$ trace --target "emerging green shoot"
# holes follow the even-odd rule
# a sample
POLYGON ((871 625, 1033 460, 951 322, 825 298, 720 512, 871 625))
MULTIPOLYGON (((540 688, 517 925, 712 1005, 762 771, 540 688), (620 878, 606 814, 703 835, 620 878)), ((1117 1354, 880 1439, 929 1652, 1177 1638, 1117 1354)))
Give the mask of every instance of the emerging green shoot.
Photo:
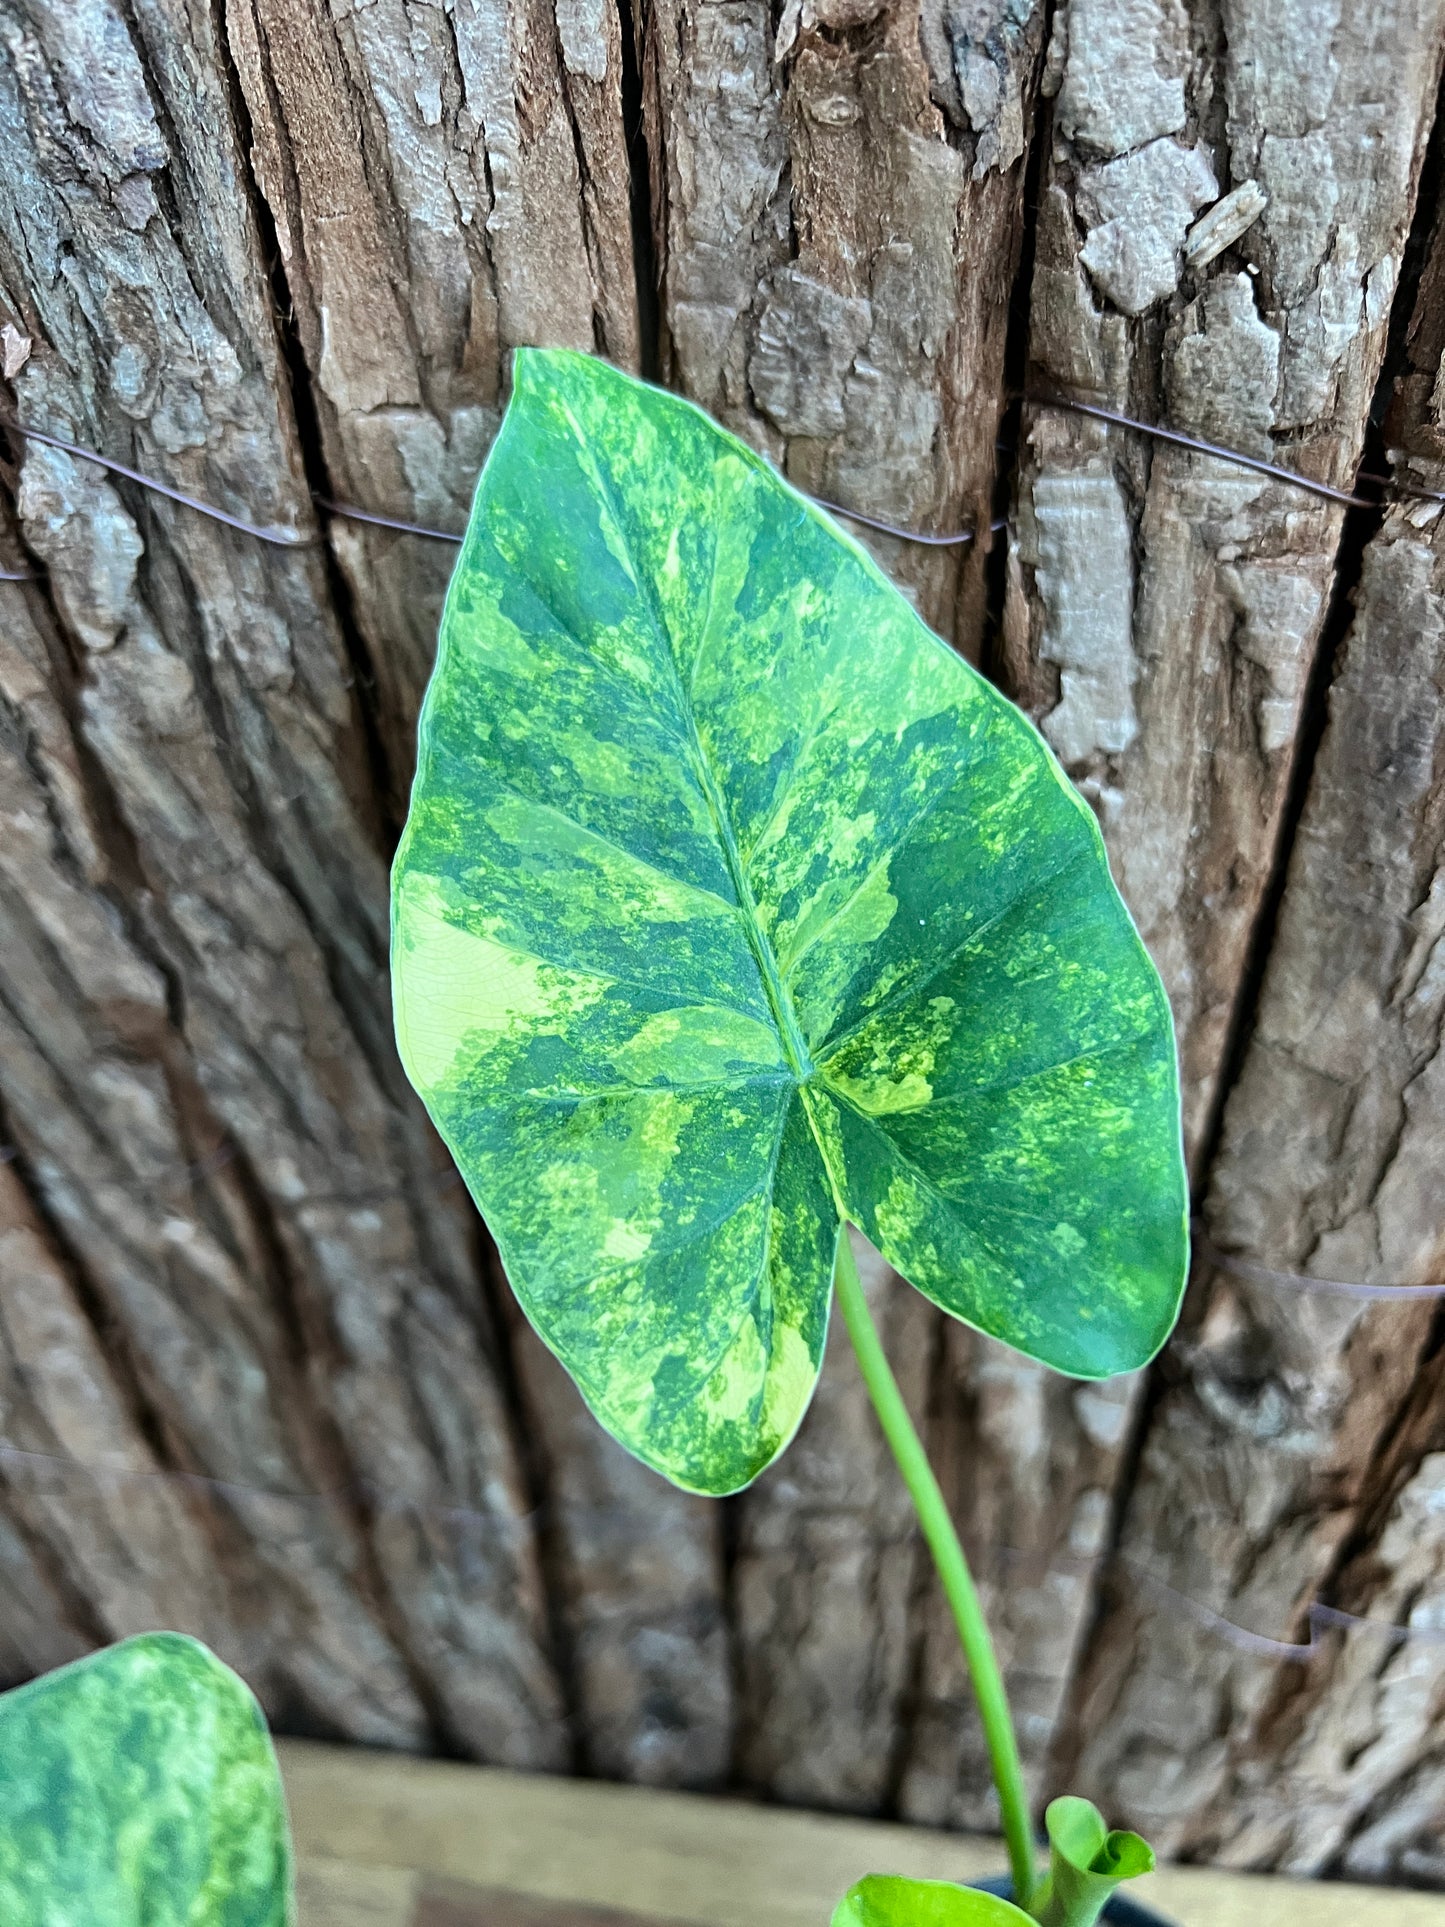
POLYGON ((1152 1872, 1155 1862, 1153 1851, 1137 1833, 1108 1829, 1100 1813, 1088 1800, 1064 1796, 1049 1803, 1044 1819, 1050 1845, 1050 1868, 1036 1901, 1036 1916, 1042 1927, 1094 1927, 1112 1892, 1122 1881, 1152 1872))

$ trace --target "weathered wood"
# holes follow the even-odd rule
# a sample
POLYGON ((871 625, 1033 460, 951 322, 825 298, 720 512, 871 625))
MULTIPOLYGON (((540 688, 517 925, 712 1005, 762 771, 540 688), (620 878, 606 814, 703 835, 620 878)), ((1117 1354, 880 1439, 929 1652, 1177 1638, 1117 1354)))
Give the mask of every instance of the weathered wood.
MULTIPOLYGON (((804 490, 909 528, 977 530, 967 549, 921 549, 858 530, 931 621, 976 660, 983 644, 985 577, 1011 288, 1021 243, 1024 158, 1042 50, 1043 6, 882 5, 880 0, 794 0, 779 13, 758 0, 655 0, 645 13, 644 67, 665 367, 669 379, 764 451, 804 490)), ((739 1504, 734 1594, 741 1669, 738 1766, 746 1782, 790 1797, 870 1811, 896 1793, 901 1718, 912 1667, 915 1552, 908 1512, 840 1330, 833 1333, 816 1402, 788 1459, 739 1504)), ((906 1388, 921 1407, 940 1321, 923 1302, 875 1274, 906 1388)))
POLYGON ((963 6, 951 0, 792 0, 778 12, 760 0, 653 0, 646 13, 644 55, 665 368, 670 380, 767 453, 805 491, 913 529, 978 531, 968 549, 919 550, 860 530, 933 623, 976 658, 982 637, 985 557, 994 483, 1010 291, 1021 238, 1022 167, 1044 28, 1042 0, 963 6))
MULTIPOLYGON (((5 723, 0 775, 0 1034, 9 1132, 25 1146, 37 1191, 78 1254, 96 1255, 94 1329, 12 1168, 6 1170, 4 1304, 11 1361, 4 1413, 5 1446, 46 1458, 5 1457, 7 1538, 42 1562, 26 1612, 6 1623, 29 1664, 141 1625, 171 1623, 210 1635, 243 1665, 269 1704, 363 1738, 420 1741, 424 1720, 395 1651, 355 1593, 356 1548, 344 1531, 242 1493, 231 1503, 188 1505, 163 1483, 175 1462, 244 1479, 248 1467, 232 1456, 245 1407, 225 1432, 226 1410, 191 1412, 194 1428, 215 1434, 199 1455, 166 1450, 186 1416, 165 1394, 166 1358, 158 1359, 159 1396, 137 1348, 151 1341, 194 1375, 203 1342, 183 1307, 212 1313, 205 1341, 215 1347, 195 1392, 203 1400, 229 1381, 264 1389, 267 1353, 237 1345, 236 1323, 216 1316, 232 1298, 244 1302, 247 1213, 218 1130, 191 1135, 206 1120, 191 1076, 173 1097, 184 1055, 167 1022, 166 980, 118 917, 106 840, 91 808, 82 753, 53 685, 62 643, 36 590, 12 589, 0 646, 0 712, 5 723), (262 1587, 245 1643, 214 1597, 226 1577, 262 1587), (53 1622, 41 1603, 57 1582, 53 1622), (40 1640, 25 1624, 39 1614, 40 1640)), ((25 560, 6 530, 6 566, 25 560)), ((306 1471, 291 1468, 290 1485, 306 1484, 306 1471)))
MULTIPOLYGON (((732 1599, 739 1653, 739 1775, 744 1784, 793 1801, 865 1812, 881 1810, 895 1795, 899 1730, 911 1671, 910 1606, 921 1575, 921 1552, 910 1503, 879 1431, 840 1317, 833 1317, 824 1370, 812 1407, 786 1456, 739 1502, 732 1599)), ((861 1280, 905 1397, 916 1412, 924 1407, 938 1320, 931 1306, 898 1278, 861 1237, 855 1239, 861 1280)))
POLYGON ((556 1548, 548 1569, 562 1620, 583 1765, 589 1772, 646 1784, 714 1788, 727 1783, 733 1752, 733 1690, 724 1594, 722 1510, 716 1503, 681 1493, 604 1435, 563 1369, 528 1327, 519 1334, 517 1353, 534 1442, 545 1462, 550 1525, 556 1548))
MULTIPOLYGON (((503 403, 511 348, 523 342, 573 346, 635 368, 638 351, 637 293, 631 242, 630 181, 621 120, 621 25, 609 0, 458 0, 454 6, 413 9, 402 0, 342 7, 315 0, 226 0, 226 29, 249 119, 254 174, 272 220, 319 426, 327 483, 335 496, 376 513, 459 532, 503 403)), ((338 519, 329 528, 374 681, 377 728, 387 756, 388 802, 400 819, 410 779, 415 715, 432 659, 441 598, 454 557, 448 547, 338 519)))
MULTIPOLYGON (((246 1551, 229 1581, 269 1648, 257 1671, 290 1716, 369 1738, 414 1744, 437 1738, 519 1764, 555 1761, 563 1744, 523 1492, 484 1325, 467 1217, 437 1192, 437 1150, 395 1064, 388 1033, 385 874, 350 665, 316 547, 270 548, 33 443, 25 445, 16 500, 26 546, 45 566, 57 648, 41 671, 68 732, 91 823, 78 851, 65 812, 72 799, 36 762, 35 838, 50 874, 7 900, 4 1098, 37 1197, 118 1338, 137 1402, 173 1465, 234 1483, 222 1502, 246 1551), (236 1488, 339 1491, 338 1503, 305 1509, 236 1488)), ((309 540, 314 530, 214 18, 202 4, 30 0, 4 9, 0 270, 8 321, 33 347, 12 385, 22 417, 105 447, 175 484, 309 540)))
MULTIPOLYGON (((1078 1709, 1083 1784, 1147 1825, 1164 1848, 1310 1872, 1343 1863, 1377 1875, 1437 1870, 1445 1787, 1439 1759, 1441 1649, 1390 1646, 1368 1631, 1333 1637, 1310 1668, 1232 1650, 1136 1583, 1143 1572, 1270 1638, 1300 1638, 1317 1595, 1387 1622, 1439 1628, 1445 1555, 1439 1302, 1379 1302, 1246 1280, 1213 1267, 1205 1257, 1194 1284, 1188 1330, 1175 1346, 1124 1523, 1122 1584, 1093 1644, 1078 1709)), ((1406 1285, 1445 1277, 1439 1181, 1445 1150, 1445 519, 1430 503, 1394 507, 1368 548, 1303 815, 1247 1057, 1230 1101, 1204 1212, 1215 1248, 1323 1278, 1406 1285)), ((1402 474, 1438 489, 1444 481, 1445 228, 1438 228, 1410 347, 1412 367, 1392 428, 1402 474)))
MULTIPOLYGON (((511 1927, 631 1927, 635 1916, 664 1927, 817 1927, 854 1879, 883 1867, 916 1878, 981 1879, 1000 1870, 1003 1843, 881 1823, 642 1790, 290 1742, 281 1746, 281 1765, 306 1885, 356 1905, 356 1921, 390 1927, 403 1927, 396 1908, 411 1884, 452 1904, 432 1915, 424 1897, 409 1927, 493 1927, 492 1905, 511 1927)), ((1168 1866, 1130 1885, 1130 1892, 1166 1918, 1201 1927, 1441 1927, 1445 1897, 1382 1891, 1342 1883, 1308 1884, 1272 1877, 1168 1866)))
MULTIPOLYGON (((1137 1384, 1132 1376, 1098 1384, 1075 1384, 961 1326, 946 1329, 943 1363, 929 1443, 968 1553, 1010 1696, 1025 1773, 1035 1798, 1042 1796, 1056 1729, 1092 1596, 1092 1583, 1108 1534, 1111 1496, 1137 1384)), ((998 1814, 983 1738, 951 1615, 931 1571, 916 1616, 925 1643, 898 1802, 905 1817, 922 1822, 978 1828, 998 1826, 998 1814)))
MULTIPOLYGON (((637 366, 641 339, 623 111, 624 13, 607 0, 0 0, 0 351, 19 412, 304 539, 270 550, 58 454, 16 442, 0 565, 44 564, 44 583, 0 586, 0 1108, 13 1155, 0 1177, 0 1657, 9 1678, 154 1618, 200 1630, 245 1670, 286 1726, 699 1786, 735 1777, 773 1796, 981 1825, 993 1810, 954 1639, 840 1332, 791 1455, 729 1513, 671 1492, 602 1439, 551 1359, 503 1313, 470 1210, 395 1068, 386 1009, 384 872, 450 549, 312 514, 311 487, 402 518, 459 529, 520 340, 562 341, 637 366)), ((914 526, 988 528, 1027 150, 1040 83, 1054 101, 1030 296, 1033 375, 1348 483, 1359 454, 1438 75, 1445 0, 1339 10, 1229 0, 1221 16, 1154 0, 1057 6, 1010 0, 660 0, 636 12, 665 373, 819 495, 914 526)), ((1441 1879, 1440 1649, 1334 1634, 1308 1670, 1240 1656, 1128 1577, 1146 1570, 1265 1632, 1293 1634, 1317 1585, 1349 1610, 1439 1623, 1442 1352, 1425 1308, 1295 1297, 1211 1276, 1160 1379, 1115 1585, 1073 1705, 1086 1785, 1177 1848, 1245 1863, 1441 1879)), ((1304 688, 1334 579, 1341 512, 1273 481, 1037 410, 1029 414, 1001 637, 1005 670, 1099 810, 1121 879, 1175 994, 1198 1143, 1277 841, 1304 688)), ((1397 1280, 1438 1265, 1441 597, 1438 525, 1420 509, 1392 512, 1371 550, 1208 1214, 1220 1244, 1289 1265, 1397 1280)), ((874 1264, 867 1285, 978 1565, 1037 1790, 1048 1786, 1138 1392, 1067 1385, 943 1320, 874 1264)), ((986 546, 934 551, 866 537, 934 623, 976 658, 985 640, 986 546)), ((1445 289, 1427 279, 1395 440, 1432 486, 1445 477, 1435 406, 1445 289)))
MULTIPOLYGON (((1413 5, 1340 15, 1228 5, 1217 44, 1207 24, 1153 0, 1126 9, 1079 0, 1056 14, 1044 87, 1055 103, 1042 185, 1031 296, 1030 383, 1145 415, 1348 486, 1358 457, 1435 96, 1445 9, 1413 5)), ((1329 598, 1342 512, 1285 485, 1055 411, 1032 408, 1022 457, 1002 635, 1005 676, 1099 814, 1117 878, 1168 983, 1180 1035, 1188 1145, 1198 1152, 1260 902, 1270 873, 1306 679, 1329 598)), ((1035 1790, 1062 1790, 1047 1771, 1135 1414, 1136 1386, 1070 1389, 963 1338, 958 1350, 979 1360, 966 1394, 975 1408, 950 1449, 965 1535, 983 1570, 1035 1790)), ((979 1821, 994 1809, 941 1598, 928 1590, 929 1653, 903 1799, 920 1818, 979 1821)), ((1169 1501, 1182 1506, 1195 1468, 1179 1464, 1169 1501)))
POLYGON ((96 1640, 154 1625, 157 1607, 148 1581, 171 1566, 174 1596, 185 1597, 193 1625, 205 1626, 214 1644, 228 1645, 204 1542, 175 1494, 156 1478, 156 1467, 114 1391, 94 1333, 73 1301, 68 1282, 13 1173, 0 1167, 0 1272, 6 1287, 0 1314, 0 1412, 8 1445, 0 1469, 5 1504, 0 1524, 0 1661, 7 1685, 80 1656, 96 1640), (79 1444, 91 1458, 124 1469, 127 1460, 154 1484, 140 1508, 114 1507, 104 1474, 77 1493, 62 1463, 79 1444))
MULTIPOLYGON (((638 313, 621 96, 622 30, 613 5, 465 0, 417 19, 399 0, 345 9, 288 0, 229 0, 226 26, 248 112, 256 177, 274 222, 331 492, 370 511, 459 531, 504 402, 512 347, 533 342, 597 350, 627 368, 638 365, 638 313)), ((679 1501, 597 1435, 566 1383, 526 1344, 520 1362, 548 1475, 561 1618, 568 1628, 579 1745, 593 1770, 700 1785, 718 1780, 729 1759, 728 1675, 716 1523, 707 1508, 679 1501)), ((337 519, 327 531, 350 591, 349 608, 372 679, 387 805, 399 821, 411 776, 413 730, 453 550, 337 519)))
MULTIPOLYGON (((1106 405, 1165 418, 1174 426, 1347 487, 1358 462, 1438 83, 1445 8, 1415 0, 1344 10, 1226 0, 1216 39, 1170 0, 1076 0, 1057 15, 1048 86, 1056 88, 1032 293, 1031 379, 1106 405), (1254 218, 1222 253, 1213 250, 1252 213, 1254 218)), ((1045 409, 1034 413, 1020 474, 1008 666, 1020 697, 1099 814, 1119 884, 1167 981, 1179 1031, 1191 1151, 1209 1116, 1251 932, 1271 867, 1302 697, 1328 600, 1341 517, 1338 507, 1238 468, 1045 409)))

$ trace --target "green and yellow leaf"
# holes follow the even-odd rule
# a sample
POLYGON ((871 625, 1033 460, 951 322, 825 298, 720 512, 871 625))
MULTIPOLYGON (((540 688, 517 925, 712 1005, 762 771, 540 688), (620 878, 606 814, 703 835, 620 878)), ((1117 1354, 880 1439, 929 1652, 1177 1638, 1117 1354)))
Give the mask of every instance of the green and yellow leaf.
POLYGON ((195 1640, 158 1632, 129 1640, 0 1697, 0 1920, 8 1927, 289 1927, 292 1918, 290 1846, 279 1774, 261 1712, 243 1683, 195 1640))
POLYGON ((855 1883, 835 1910, 829 1927, 1032 1927, 1031 1917, 1007 1900, 988 1893, 940 1881, 925 1881, 900 1876, 870 1875, 855 1883))
POLYGON ((401 1056, 493 1230, 519 1301, 610 1432, 679 1485, 718 1494, 746 1485, 784 1448, 802 1418, 820 1368, 839 1222, 852 1218, 906 1279, 952 1314, 1065 1372, 1096 1378, 1145 1363, 1175 1317, 1187 1250, 1175 1048, 1164 991, 1110 879, 1096 823, 1026 719, 925 627, 862 550, 742 444, 688 404, 575 353, 523 351, 452 584, 422 721, 411 811, 394 870, 392 975, 401 1056))

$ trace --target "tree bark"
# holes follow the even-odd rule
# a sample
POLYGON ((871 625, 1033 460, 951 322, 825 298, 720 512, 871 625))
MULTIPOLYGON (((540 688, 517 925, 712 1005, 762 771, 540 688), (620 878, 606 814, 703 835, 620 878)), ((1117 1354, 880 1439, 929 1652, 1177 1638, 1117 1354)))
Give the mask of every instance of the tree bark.
MULTIPOLYGON (((1343 1864, 1378 1877, 1427 1867, 1445 1807, 1438 1727, 1445 1671, 1436 1648, 1392 1644, 1370 1629, 1330 1635, 1310 1667, 1231 1650, 1137 1582, 1142 1573, 1271 1638, 1304 1639, 1317 1596, 1389 1625, 1438 1628, 1445 1585, 1440 1301, 1372 1303, 1329 1291, 1285 1291, 1213 1268, 1206 1252, 1195 1279, 1189 1322, 1148 1425, 1141 1468, 1124 1519, 1120 1584, 1090 1651, 1077 1709, 1083 1784, 1136 1817, 1166 1849, 1312 1873, 1343 1864)), ((1289 873, 1249 1050, 1229 1101, 1204 1213, 1213 1246, 1323 1278, 1403 1285, 1441 1279, 1445 1261, 1439 1192, 1445 1094, 1445 536, 1438 502, 1394 506, 1369 545, 1289 873)), ((1437 225, 1391 431, 1399 473, 1432 489, 1444 484, 1445 227, 1437 225)))
MULTIPOLYGON (((1127 10, 1081 0, 1061 16, 1051 155, 1041 198, 1031 340, 1034 380, 1091 401, 1166 417, 1171 425, 1348 489, 1359 459, 1439 79, 1445 13, 1415 0, 1341 13, 1329 31, 1313 12, 1229 0, 1217 46, 1167 0, 1127 10)), ((1135 441, 1098 424, 1045 409, 1035 416, 1019 481, 1019 546, 1009 663, 1025 705, 1100 814, 1116 875, 1169 986, 1179 1029, 1189 1143, 1197 1153, 1210 1112, 1252 930, 1274 852, 1302 699, 1327 605, 1341 518, 1339 507, 1209 457, 1135 441)))
MULTIPOLYGON (((1092 1582, 1108 1539, 1112 1493, 1138 1381, 1133 1376, 1097 1384, 1075 1384, 979 1335, 953 1325, 944 1332, 943 1370, 930 1442, 968 1549, 1013 1708, 1024 1771, 1036 1802, 1046 1793, 1050 1755, 1092 1600, 1092 1582)), ((981 1729, 948 1606, 930 1572, 916 1612, 924 1652, 899 1796, 902 1814, 921 1823, 995 1830, 1000 1823, 981 1729)))
POLYGON ((452 1743, 522 1764, 556 1763, 563 1743, 524 1493, 479 1300, 470 1225, 436 1185, 444 1167, 394 1062, 387 1019, 385 873, 351 663, 320 558, 222 59, 209 10, 172 0, 124 10, 107 0, 5 6, 3 294, 31 354, 13 381, 20 417, 105 448, 171 483, 300 537, 303 547, 271 548, 33 442, 24 443, 15 499, 26 548, 45 565, 46 591, 26 590, 51 632, 26 664, 53 739, 53 760, 20 758, 17 801, 43 873, 6 893, 6 1105, 38 1206, 57 1227, 97 1309, 115 1327, 134 1397, 174 1466, 231 1483, 218 1500, 243 1544, 230 1576, 265 1653, 257 1683, 297 1719, 375 1740, 452 1743), (287 1492, 341 1492, 300 1519, 287 1492), (425 1509, 466 1507, 464 1530, 425 1509))
MULTIPOLYGON (((1445 248, 1435 235, 1420 284, 1406 246, 1439 83, 1445 0, 1344 8, 1270 0, 637 0, 0 0, 0 354, 14 412, 282 534, 272 546, 18 435, 0 484, 0 583, 0 1673, 9 1681, 157 1621, 200 1633, 246 1673, 283 1729, 980 1826, 994 1823, 985 1764, 952 1629, 840 1330, 799 1440, 754 1490, 720 1508, 672 1491, 606 1441, 509 1300, 490 1248, 394 1059, 386 982, 386 862, 407 801, 414 725, 453 549, 316 510, 316 495, 455 534, 504 405, 513 346, 561 342, 668 380, 763 450, 802 488, 863 515, 975 539, 937 548, 857 529, 932 623, 1020 697, 1100 815, 1119 880, 1170 985, 1184 1058, 1188 1139, 1213 1246, 1239 1260, 1391 1284, 1440 1276, 1445 563, 1437 504, 1398 504, 1373 523, 1280 481, 1029 402, 1018 452, 997 447, 1017 380, 1168 422, 1350 488, 1388 346, 1398 391, 1375 462, 1445 487, 1445 248)), ((1313 1597, 1394 1625, 1445 1624, 1441 1325, 1430 1304, 1299 1293, 1200 1263, 1182 1336, 1151 1374, 1105 1387, 1071 1385, 945 1319, 865 1253, 865 1284, 975 1560, 1040 1799, 1068 1774, 1167 1850, 1260 1866, 1442 1881, 1441 1648, 1328 1630, 1308 1666, 1239 1652, 1156 1585, 1272 1637, 1302 1638, 1313 1597)))
MULTIPOLYGON (((1012 284, 1022 243, 1022 193, 1045 22, 1043 4, 960 6, 948 0, 889 6, 881 0, 792 0, 779 15, 760 0, 655 0, 646 16, 644 54, 664 372, 672 382, 761 449, 803 490, 909 529, 975 532, 964 547, 912 547, 860 525, 856 531, 932 623, 974 660, 981 658, 1012 284)), ((909 1630, 917 1560, 907 1508, 840 1331, 833 1334, 816 1402, 788 1459, 739 1503, 736 1603, 741 1685, 738 1767, 746 1783, 788 1798, 872 1811, 896 1798, 915 1636, 909 1630)), ((904 1388, 917 1407, 928 1397, 927 1360, 942 1341, 940 1317, 877 1269, 867 1275, 901 1355, 904 1388)))
MULTIPOLYGON (((1055 15, 1043 89, 1053 102, 1030 295, 1030 383, 1194 433, 1348 488, 1358 463, 1438 87, 1445 10, 1410 5, 1328 16, 1228 4, 1219 22, 1152 0, 1124 9, 1078 0, 1055 15)), ((1028 407, 1000 644, 1004 677, 1098 812, 1118 882, 1169 987, 1180 1042, 1187 1144, 1198 1172, 1264 894, 1272 877, 1308 678, 1334 586, 1342 510, 1286 485, 1060 411, 1028 407)), ((961 1341, 976 1359, 975 1417, 952 1448, 965 1533, 992 1586, 994 1621, 1024 1723, 1022 1746, 1038 1792, 1064 1790, 1049 1765, 1074 1667, 1093 1612, 1098 1555, 1108 1549, 1144 1377, 1100 1391, 1051 1383, 983 1341, 961 1341)), ((902 1783, 907 1810, 921 1819, 985 1820, 993 1807, 941 1597, 931 1588, 917 1750, 902 1783)), ((1172 1468, 1167 1503, 1179 1506, 1197 1471, 1186 1452, 1172 1468)), ((1215 1650, 1186 1620, 1178 1639, 1215 1650)))
MULTIPOLYGON (((246 108, 256 182, 275 230, 307 391, 315 403, 318 475, 331 496, 391 517, 459 532, 506 397, 512 347, 531 342, 594 350, 633 370, 639 365, 639 315, 622 110, 623 32, 614 6, 585 0, 553 5, 476 0, 419 12, 396 0, 360 9, 278 0, 227 0, 227 34, 246 108)), ((707 1783, 725 1769, 728 1725, 721 1653, 722 1598, 713 1524, 703 1508, 657 1505, 654 1483, 598 1443, 533 1347, 524 1347, 519 1371, 543 1420, 561 1619, 571 1632, 577 1741, 598 1770, 707 1783), (605 1492, 616 1512, 607 1532, 596 1527, 605 1492)), ((400 824, 410 783, 415 722, 454 550, 337 517, 327 526, 364 662, 381 791, 391 824, 400 824)))
POLYGON ((791 0, 778 12, 759 0, 650 0, 644 47, 664 370, 669 380, 766 453, 803 490, 911 529, 975 532, 963 549, 917 549, 860 531, 933 624, 976 659, 980 648, 1010 294, 1020 246, 1023 169, 1043 33, 1043 0, 962 5, 949 0, 791 0))
MULTIPOLYGON (((374 513, 459 532, 503 405, 512 347, 541 342, 600 352, 629 369, 638 362, 637 288, 632 254, 629 173, 621 120, 621 24, 608 0, 462 0, 445 10, 394 0, 346 8, 313 0, 226 0, 226 34, 244 102, 255 180, 274 231, 320 441, 321 474, 330 493, 374 513)), ((374 685, 375 731, 386 760, 386 803, 399 822, 410 783, 413 733, 453 554, 447 547, 337 518, 328 526, 374 685)))
MULTIPOLYGON (((739 1775, 745 1785, 790 1801, 858 1811, 883 1810, 895 1800, 899 1745, 913 1666, 910 1608, 922 1574, 923 1555, 907 1496, 874 1417, 840 1317, 833 1317, 821 1381, 812 1407, 789 1453, 738 1503, 737 1549, 733 1570, 733 1604, 739 1652, 739 1775)), ((858 1237, 859 1274, 905 1398, 916 1412, 924 1405, 938 1322, 931 1308, 858 1237)))

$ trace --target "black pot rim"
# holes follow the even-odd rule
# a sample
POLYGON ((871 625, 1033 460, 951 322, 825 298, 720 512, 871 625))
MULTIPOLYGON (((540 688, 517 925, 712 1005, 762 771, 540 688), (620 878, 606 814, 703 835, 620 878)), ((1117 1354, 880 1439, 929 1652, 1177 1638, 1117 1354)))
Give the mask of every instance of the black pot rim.
MULTIPOLYGON (((1101 1918, 1110 1927, 1176 1927, 1174 1923, 1151 1908, 1121 1892, 1116 1892, 1111 1898, 1101 1918)), ((1012 1899, 1013 1890, 1011 1878, 1005 1874, 987 1879, 966 1883, 976 1889, 1012 1899)))

